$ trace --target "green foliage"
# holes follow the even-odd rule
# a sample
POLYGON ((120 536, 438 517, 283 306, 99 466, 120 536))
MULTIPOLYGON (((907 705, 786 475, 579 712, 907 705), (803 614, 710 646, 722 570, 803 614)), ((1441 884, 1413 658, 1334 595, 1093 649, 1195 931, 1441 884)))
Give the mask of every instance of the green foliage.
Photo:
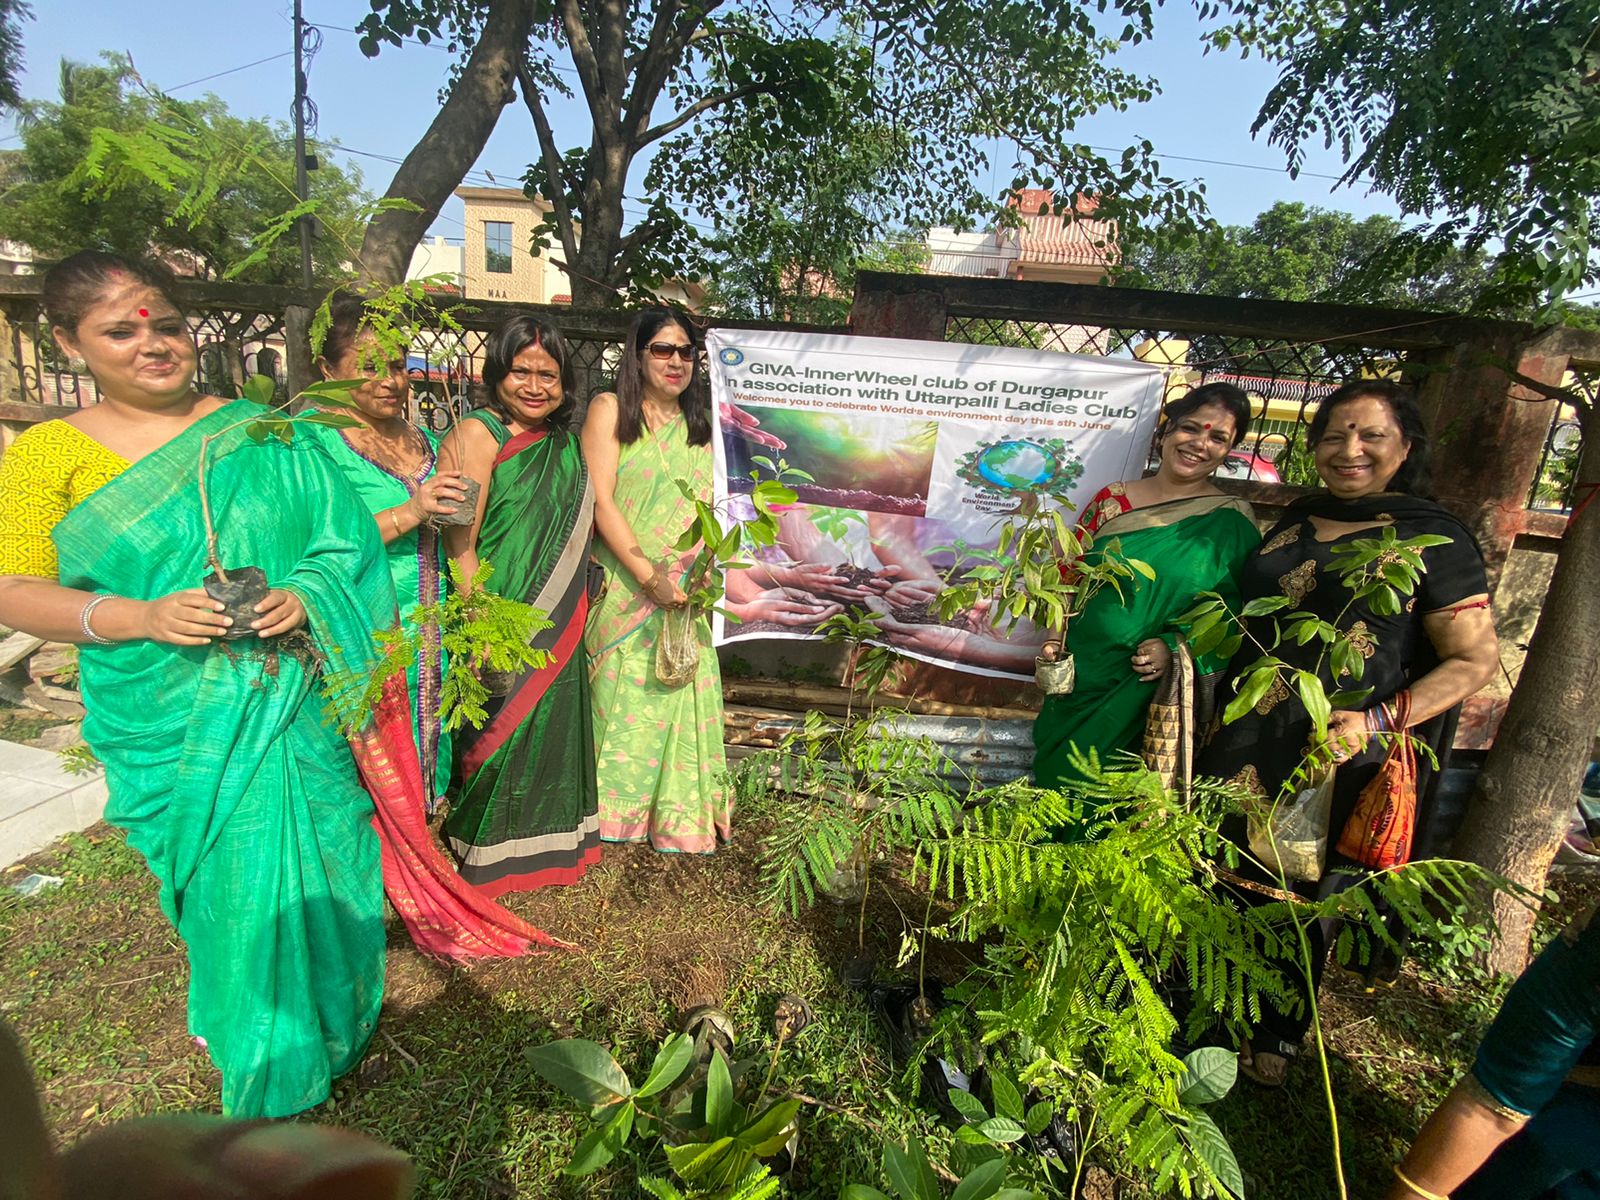
POLYGON ((31 6, 24 0, 0 0, 0 111, 18 109, 23 102, 20 94, 18 77, 23 66, 21 24, 32 17, 31 6))
POLYGON ((105 55, 103 66, 62 61, 58 101, 20 104, 17 176, 0 207, 0 237, 25 242, 47 259, 92 246, 137 256, 154 251, 192 258, 200 274, 269 284, 300 281, 298 243, 283 238, 299 215, 314 215, 322 235, 314 245, 314 264, 324 280, 339 273, 370 204, 357 173, 342 171, 314 144, 323 166, 311 175, 311 200, 300 206, 295 199, 292 139, 284 125, 233 117, 215 96, 182 102, 145 87, 125 55, 105 55))
POLYGON ((56 753, 62 770, 73 776, 82 776, 92 774, 103 770, 103 764, 87 745, 66 746, 56 753))
POLYGON ((767 1200, 779 1187, 763 1160, 781 1153, 797 1133, 800 1100, 782 1097, 765 1102, 777 1061, 776 1052, 759 1089, 751 1087, 753 1063, 730 1064, 721 1051, 713 1048, 704 1062, 696 1063, 694 1038, 680 1032, 662 1043, 643 1082, 635 1089, 624 1070, 606 1049, 587 1039, 565 1039, 525 1050, 530 1066, 550 1084, 592 1109, 593 1125, 579 1141, 565 1170, 569 1175, 592 1175, 626 1150, 636 1130, 654 1144, 635 1152, 640 1170, 647 1170, 662 1157, 683 1186, 645 1174, 638 1179, 641 1190, 664 1200, 767 1200))
POLYGON ((978 565, 961 568, 961 579, 942 591, 938 599, 939 613, 946 621, 986 603, 988 620, 1010 632, 1026 619, 1053 639, 1064 635, 1070 620, 1100 588, 1111 587, 1121 594, 1122 585, 1138 576, 1154 580, 1154 571, 1147 563, 1122 556, 1119 539, 1113 538, 1094 554, 1094 537, 1068 519, 1071 508, 1064 496, 1024 494, 1021 509, 1002 524, 994 550, 965 548, 966 557, 978 565))
POLYGON ((424 633, 438 633, 450 664, 440 691, 440 719, 445 729, 453 732, 465 724, 481 729, 487 720, 486 704, 491 694, 484 677, 503 676, 545 667, 553 660, 550 652, 531 645, 537 634, 553 627, 546 613, 527 604, 498 595, 487 587, 494 566, 485 560, 468 580, 454 561, 448 564, 452 585, 443 600, 417 606, 399 628, 374 632, 378 663, 369 670, 330 671, 323 682, 330 715, 341 732, 350 735, 366 725, 391 681, 401 679, 415 662, 424 633))
POLYGON ((1337 150, 1347 165, 1344 182, 1376 187, 1394 197, 1405 215, 1426 218, 1430 224, 1404 236, 1398 252, 1415 254, 1419 268, 1447 259, 1459 243, 1470 256, 1498 247, 1495 284, 1479 293, 1480 305, 1542 304, 1600 278, 1592 250, 1600 208, 1600 112, 1600 25, 1592 6, 1553 0, 1357 0, 1334 9, 1312 0, 1268 4, 1242 0, 1227 6, 1234 19, 1211 36, 1214 45, 1258 52, 1282 65, 1279 81, 1267 97, 1253 126, 1286 152, 1292 171, 1301 167, 1305 145, 1316 140, 1337 150))
POLYGON ((1274 687, 1291 680, 1312 719, 1318 740, 1325 737, 1332 709, 1361 709, 1372 689, 1352 687, 1364 677, 1364 651, 1341 626, 1344 615, 1360 602, 1379 615, 1399 615, 1404 600, 1415 592, 1425 568, 1422 550, 1451 540, 1434 534, 1402 539, 1393 527, 1384 527, 1371 537, 1349 539, 1332 548, 1333 570, 1350 596, 1335 621, 1325 621, 1309 611, 1295 611, 1281 617, 1275 615, 1293 606, 1286 595, 1252 599, 1236 613, 1215 593, 1176 619, 1189 628, 1188 641, 1193 654, 1233 656, 1246 636, 1235 628, 1239 621, 1262 655, 1241 670, 1238 691, 1223 712, 1224 723, 1240 720, 1274 687), (1312 670, 1295 669, 1273 652, 1287 641, 1303 646, 1317 641, 1323 648, 1312 670), (1249 621, 1271 616, 1271 630, 1264 638, 1254 634, 1249 621), (1329 694, 1322 676, 1325 670, 1337 689, 1329 694))
POLYGON ((1403 224, 1390 216, 1375 215, 1359 220, 1347 213, 1282 200, 1258 215, 1250 226, 1170 227, 1131 230, 1123 245, 1123 264, 1117 280, 1121 285, 1214 295, 1307 302, 1328 301, 1459 312, 1474 308, 1493 279, 1487 254, 1449 246, 1442 255, 1421 255, 1415 245, 1401 240, 1403 224))
MULTIPOLYGON (((685 588, 691 606, 704 611, 712 609, 723 596, 723 572, 728 568, 748 565, 738 561, 738 556, 750 548, 775 545, 779 531, 777 515, 771 510, 773 505, 789 505, 796 501, 796 493, 776 479, 757 481, 749 494, 753 515, 749 517, 730 517, 728 510, 733 502, 731 498, 715 506, 696 496, 686 480, 676 480, 681 493, 695 506, 695 517, 674 545, 681 552, 700 546, 687 574, 685 588)), ((785 473, 795 475, 806 474, 785 464, 785 473)))

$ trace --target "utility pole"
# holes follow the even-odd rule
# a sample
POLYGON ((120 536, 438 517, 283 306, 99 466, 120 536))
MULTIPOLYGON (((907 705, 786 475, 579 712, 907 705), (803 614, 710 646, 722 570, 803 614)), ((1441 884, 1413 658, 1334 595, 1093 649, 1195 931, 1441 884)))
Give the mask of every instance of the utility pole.
MULTIPOLYGON (((306 151, 306 111, 308 103, 305 50, 305 25, 301 0, 294 0, 293 7, 295 90, 293 109, 294 141, 297 199, 303 203, 309 199, 308 159, 306 151)), ((302 215, 297 221, 301 251, 302 286, 309 289, 313 284, 312 257, 312 217, 302 215)))

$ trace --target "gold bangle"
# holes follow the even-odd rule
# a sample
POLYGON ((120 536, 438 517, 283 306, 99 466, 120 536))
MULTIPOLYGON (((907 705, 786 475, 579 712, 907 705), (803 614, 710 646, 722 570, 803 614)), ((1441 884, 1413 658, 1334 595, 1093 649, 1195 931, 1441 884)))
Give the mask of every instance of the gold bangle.
POLYGON ((1415 1194, 1426 1200, 1451 1200, 1448 1196, 1439 1194, 1421 1186, 1412 1180, 1402 1171, 1401 1167, 1397 1162, 1392 1169, 1394 1174, 1402 1185, 1415 1194))
POLYGON ((403 537, 405 533, 401 528, 393 508, 386 510, 391 522, 396 538, 403 537))

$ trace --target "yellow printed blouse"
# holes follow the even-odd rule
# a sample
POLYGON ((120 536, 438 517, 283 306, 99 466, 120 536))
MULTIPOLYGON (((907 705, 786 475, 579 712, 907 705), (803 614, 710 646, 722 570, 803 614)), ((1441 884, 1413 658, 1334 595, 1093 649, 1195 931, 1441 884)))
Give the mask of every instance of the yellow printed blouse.
POLYGON ((0 457, 0 575, 25 575, 56 579, 59 563, 50 532, 68 511, 130 466, 129 462, 64 420, 49 420, 23 432, 0 457))

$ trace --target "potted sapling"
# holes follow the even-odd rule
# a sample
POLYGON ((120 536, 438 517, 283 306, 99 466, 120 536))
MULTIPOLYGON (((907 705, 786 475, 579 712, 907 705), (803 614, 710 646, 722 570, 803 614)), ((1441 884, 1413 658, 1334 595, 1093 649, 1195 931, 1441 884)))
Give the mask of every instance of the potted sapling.
POLYGON ((1009 635, 1026 620, 1043 633, 1045 640, 1035 662, 1035 680, 1045 695, 1070 693, 1075 683, 1074 661, 1067 644, 1069 622, 1102 587, 1113 586, 1120 594, 1122 584, 1137 575, 1155 579, 1149 564, 1122 556, 1118 539, 1108 540, 1102 553, 1089 558, 1093 535, 1069 519, 1073 507, 1067 496, 1082 467, 1070 459, 1051 476, 1018 491, 1017 504, 1000 525, 997 543, 991 551, 964 545, 937 601, 940 616, 947 621, 983 606, 988 623, 1009 635))
MULTIPOLYGON (((256 617, 256 606, 268 597, 269 587, 264 570, 255 564, 225 567, 219 552, 219 540, 210 501, 209 476, 211 448, 218 440, 242 427, 249 438, 260 445, 273 438, 290 444, 297 424, 310 423, 346 429, 359 423, 343 413, 317 410, 294 413, 272 406, 276 385, 270 377, 254 374, 242 388, 242 398, 262 406, 263 415, 237 421, 201 438, 197 467, 199 497, 206 539, 206 553, 211 572, 201 582, 208 596, 224 605, 223 614, 234 622, 222 636, 226 640, 239 640, 257 636, 249 623, 256 617)), ((296 399, 313 401, 318 405, 335 409, 352 407, 347 394, 363 384, 363 379, 318 382, 307 387, 296 399)))

